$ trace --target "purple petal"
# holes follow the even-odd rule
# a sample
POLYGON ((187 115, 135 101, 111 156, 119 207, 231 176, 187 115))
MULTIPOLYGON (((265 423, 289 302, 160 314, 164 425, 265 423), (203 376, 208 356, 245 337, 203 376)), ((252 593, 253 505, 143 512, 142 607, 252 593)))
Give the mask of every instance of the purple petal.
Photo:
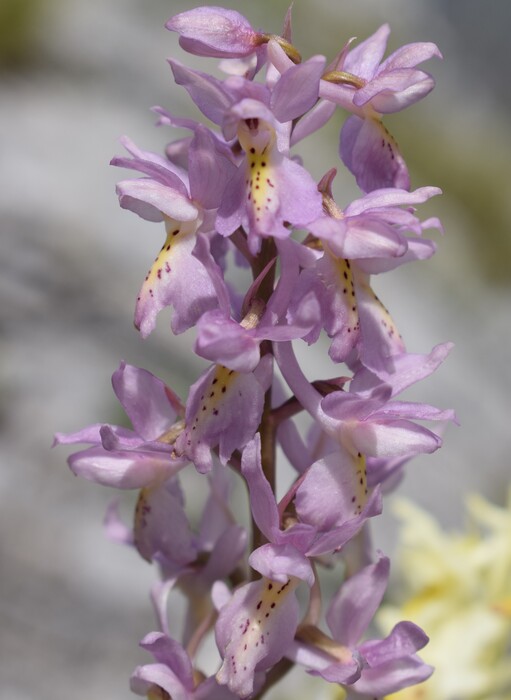
POLYGON ((197 207, 189 200, 188 196, 172 189, 168 186, 152 179, 141 178, 132 180, 126 180, 118 183, 116 189, 121 207, 132 211, 148 221, 162 221, 164 215, 182 222, 196 220, 198 213, 197 207))
POLYGON ((188 520, 183 507, 181 493, 175 480, 152 488, 145 488, 141 490, 136 506, 134 530, 136 547, 141 556, 150 562, 157 557, 163 557, 167 565, 171 564, 178 569, 195 560, 197 554, 188 520))
POLYGON ((405 350, 405 346, 397 327, 388 311, 375 294, 368 283, 360 283, 356 288, 361 331, 360 357, 362 364, 376 373, 393 371, 393 357, 402 354, 405 350))
POLYGON ((283 74, 273 90, 270 104, 276 118, 281 122, 291 121, 306 113, 316 102, 318 98, 320 79, 325 67, 325 58, 321 56, 315 56, 303 63, 291 67, 283 74))
POLYGON ((410 386, 431 375, 443 362, 453 347, 453 343, 443 343, 434 347, 428 355, 406 353, 393 359, 394 371, 379 378, 368 370, 364 369, 357 371, 350 385, 350 390, 356 393, 370 392, 384 381, 388 385, 392 387, 392 396, 397 395, 410 386))
POLYGON ((219 206, 225 187, 234 174, 236 167, 232 161, 230 150, 223 144, 207 129, 200 124, 195 130, 194 137, 189 148, 189 162, 190 194, 195 201, 199 202, 204 209, 215 209, 219 206))
MULTIPOLYGON (((253 551, 249 558, 249 565, 265 577, 281 583, 286 583, 290 576, 305 581, 310 588, 313 585, 315 577, 312 567, 307 557, 302 554, 295 546, 288 544, 273 544, 269 543, 253 551)), ((307 540, 310 540, 310 534, 308 533, 307 540)))
POLYGON ((325 531, 342 524, 359 514, 366 500, 366 495, 360 485, 360 476, 356 460, 343 448, 339 445, 339 450, 314 463, 307 471, 305 477, 296 493, 295 502, 297 513, 301 521, 315 526, 318 530, 325 531))
POLYGON ((406 165, 393 138, 380 121, 372 118, 362 119, 352 114, 346 121, 341 131, 340 146, 341 159, 349 170, 353 173, 360 188, 365 192, 388 187, 395 187, 409 190, 409 177, 406 165))
POLYGON ((197 323, 197 336, 194 346, 194 350, 199 356, 238 372, 248 373, 254 370, 260 359, 260 341, 239 324, 229 318, 225 318, 221 312, 217 310, 205 313, 197 323))
POLYGON ((148 441, 156 440, 168 430, 176 419, 176 410, 178 406, 178 400, 163 382, 148 371, 127 364, 123 362, 112 376, 112 384, 115 393, 131 422, 136 432, 148 441))
POLYGON ((291 137, 290 144, 292 146, 323 127, 330 119, 336 111, 336 103, 326 100, 321 100, 301 118, 293 129, 291 137))
POLYGON ((429 259, 436 251, 436 245, 433 241, 426 239, 408 239, 408 247, 406 253, 399 257, 360 259, 356 263, 363 272, 370 275, 383 273, 394 269, 411 261, 429 259))
POLYGON ((382 511, 382 502, 380 489, 377 486, 369 496, 367 501, 361 511, 360 514, 346 521, 340 525, 319 535, 314 543, 307 551, 307 556, 311 557, 324 555, 339 551, 351 540, 358 534, 368 518, 380 515, 382 511))
POLYGON ((125 525, 120 516, 119 511, 120 499, 115 499, 109 503, 103 520, 103 524, 108 538, 115 542, 123 544, 132 545, 134 542, 133 531, 125 525))
POLYGON ((381 422, 364 421, 356 423, 352 428, 350 434, 354 444, 359 451, 369 456, 382 457, 397 457, 415 453, 432 453, 440 447, 442 442, 440 438, 432 432, 407 420, 390 420, 381 422))
POLYGON ((435 81, 429 74, 422 71, 404 68, 385 73, 380 75, 356 92, 353 101, 356 106, 363 107, 369 103, 374 110, 380 114, 394 113, 402 110, 423 98, 434 88, 435 81))
POLYGON ((322 198, 312 177, 307 170, 291 159, 284 158, 280 166, 278 177, 279 184, 282 183, 279 193, 280 199, 280 215, 283 221, 289 222, 298 227, 303 227, 322 216, 322 198))
POLYGON ((387 586, 390 567, 390 560, 386 557, 381 557, 376 563, 366 567, 346 580, 342 585, 330 604, 326 617, 328 625, 335 639, 339 642, 349 647, 355 646, 366 630, 381 602, 387 586))
POLYGON ((138 296, 135 314, 135 324, 145 338, 155 327, 157 314, 169 305, 174 308, 171 324, 173 332, 177 334, 183 332, 195 324, 202 314, 218 305, 216 293, 208 273, 200 261, 192 255, 196 242, 195 232, 198 222, 187 224, 168 220, 166 224, 167 230, 167 238, 160 252, 147 275, 138 296))
POLYGON ((418 684, 430 677, 434 669, 430 666, 421 661, 418 657, 409 657, 409 658, 392 661, 377 667, 364 669, 361 678, 353 684, 352 688, 359 693, 365 694, 371 697, 378 696, 382 697, 412 685, 418 684))
POLYGON ((302 310, 303 305, 308 302, 311 294, 317 299, 321 313, 317 315, 317 322, 304 338, 310 344, 317 340, 322 326, 333 341, 329 353, 334 361, 341 362, 347 357, 357 342, 360 329, 352 270, 349 261, 336 258, 327 249, 323 256, 317 261, 314 270, 303 270, 295 287, 289 310, 289 321, 295 323, 302 310))
POLYGON ((332 246, 332 249, 346 259, 353 260, 364 258, 400 257, 407 251, 407 240, 395 228, 391 228, 386 222, 374 215, 361 215, 346 221, 346 232, 343 247, 332 246))
POLYGON ((191 691, 194 687, 193 670, 189 656, 180 644, 171 638, 159 632, 151 632, 140 642, 140 646, 151 653, 156 661, 166 665, 175 675, 186 689, 191 691))
POLYGON ((52 446, 82 443, 88 443, 96 445, 101 442, 100 430, 104 424, 98 423, 86 427, 73 433, 55 433, 53 444, 52 446))
POLYGON ((366 81, 371 79, 374 75, 384 55, 390 31, 389 25, 384 24, 371 36, 351 50, 347 55, 341 69, 347 72, 352 73, 366 81))
POLYGON ((396 624, 388 636, 382 640, 371 640, 364 643, 360 646, 360 650, 370 667, 374 667, 382 665, 392 661, 405 658, 414 654, 421 649, 428 643, 429 639, 422 629, 413 623, 404 621, 396 624))
POLYGON ((274 119, 264 104, 252 99, 245 99, 232 110, 232 115, 240 125, 238 130, 240 141, 247 155, 241 164, 237 174, 228 187, 218 212, 217 229, 223 235, 230 235, 241 223, 247 232, 249 248, 254 255, 258 252, 262 237, 272 236, 278 239, 288 239, 291 231, 286 224, 290 223, 296 226, 304 226, 322 215, 322 198, 312 177, 303 167, 281 154, 276 146, 274 119), (250 130, 247 124, 257 121, 259 127, 250 130))
POLYGON ((294 637, 298 621, 299 608, 294 592, 298 582, 276 583, 263 578, 237 589, 231 599, 220 611, 215 629, 217 645, 224 659, 222 666, 216 676, 219 683, 228 686, 231 691, 242 698, 248 697, 254 690, 254 672, 269 669, 282 658, 294 637))
POLYGON ((156 687, 161 689, 171 697, 177 700, 193 700, 193 694, 184 689, 180 680, 176 678, 175 674, 164 664, 145 664, 147 665, 137 667, 130 678, 130 688, 133 693, 143 696, 148 697, 148 693, 156 687))
POLYGON ((391 418, 399 418, 433 421, 451 421, 456 422, 456 417, 454 411, 450 409, 443 410, 427 404, 410 402, 392 401, 374 412, 370 418, 377 421, 380 417, 384 419, 391 418))
POLYGON ((169 63, 172 69, 174 76, 175 82, 185 88, 194 102, 203 113, 207 117, 215 124, 221 125, 224 119, 225 114, 233 102, 233 98, 224 86, 222 82, 212 76, 189 68, 177 61, 169 59, 169 63))
POLYGON ((166 22, 165 27, 171 31, 179 32, 180 38, 179 42, 182 48, 190 53, 201 56, 223 58, 244 57, 254 52, 261 43, 261 34, 255 31, 246 18, 234 10, 211 6, 212 7, 200 7, 175 15, 166 22))
POLYGON ((234 450, 242 448, 254 437, 262 414, 266 384, 266 372, 261 373, 265 376, 259 378, 257 371, 261 366, 261 362, 254 373, 241 374, 220 365, 214 366, 191 387, 186 410, 186 429, 176 440, 176 449, 195 463, 198 470, 202 472, 210 471, 212 465, 211 450, 218 445, 220 459, 223 464, 227 462, 234 450))
POLYGON ((352 392, 340 391, 333 392, 324 397, 321 402, 324 412, 338 420, 349 423, 356 421, 361 421, 370 418, 374 411, 386 404, 390 397, 391 393, 391 389, 380 383, 376 389, 369 397, 365 396, 361 397, 352 392))
POLYGON ((418 42, 405 45, 394 52, 382 63, 377 74, 401 68, 411 68, 433 57, 442 58, 442 54, 434 43, 428 42, 418 42))
POLYGON ((147 451, 113 452, 106 451, 101 447, 93 447, 69 456, 68 462, 73 473, 86 479, 104 485, 124 489, 136 489, 156 483, 162 482, 174 475, 186 465, 187 461, 183 459, 173 459, 170 455, 147 451))
POLYGON ((273 541, 279 531, 279 524, 280 520, 274 494, 263 472, 261 462, 261 441, 260 434, 256 433, 255 438, 248 443, 243 451, 241 468, 249 490, 250 501, 252 516, 258 527, 269 541, 273 541))
POLYGON ((329 682, 340 684, 350 684, 360 677, 360 663, 353 657, 349 662, 333 663, 324 667, 320 670, 312 670, 308 672, 314 676, 319 676, 329 682))
POLYGON ((211 584, 218 580, 228 577, 232 572, 240 563, 246 549, 248 537, 247 532, 244 528, 239 525, 233 525, 226 528, 224 532, 219 536, 201 573, 201 578, 211 584))
POLYGON ((429 186, 425 186, 410 192, 404 189, 400 189, 392 187, 375 190, 354 201, 347 206, 344 212, 346 217, 352 217, 377 208, 383 218, 385 218, 385 210, 391 207, 409 206, 426 202, 432 197, 441 194, 440 188, 429 186))
POLYGON ((360 660, 358 654, 353 654, 351 650, 341 646, 331 649, 332 653, 330 654, 314 646, 294 641, 291 645, 286 655, 290 659, 299 665, 304 666, 311 675, 316 676, 320 676, 331 682, 342 683, 352 683, 360 677, 360 660), (334 653, 337 658, 342 657, 339 661, 332 663, 334 653))

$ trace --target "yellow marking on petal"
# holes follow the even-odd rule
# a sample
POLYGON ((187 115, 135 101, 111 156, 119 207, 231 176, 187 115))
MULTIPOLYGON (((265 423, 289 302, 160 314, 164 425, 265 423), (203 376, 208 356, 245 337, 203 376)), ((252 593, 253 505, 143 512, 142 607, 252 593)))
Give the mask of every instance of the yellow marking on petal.
POLYGON ((382 332, 388 337, 389 341, 397 345, 401 348, 404 348, 402 337, 399 332, 395 323, 387 309, 374 292, 368 283, 362 283, 361 284, 363 291, 375 301, 380 314, 380 323, 382 327, 382 332))
POLYGON ((231 387, 240 374, 221 365, 217 365, 208 385, 203 390, 197 412, 191 426, 187 429, 194 431, 201 428, 202 424, 214 416, 218 415, 221 408, 222 403, 228 394, 231 387))
POLYGON ((150 297, 154 297, 154 291, 159 282, 172 272, 173 265, 172 260, 176 244, 196 232, 199 224, 198 220, 187 222, 180 222, 166 218, 165 224, 167 233, 166 239, 160 251, 145 278, 138 301, 144 293, 148 293, 150 297))
POLYGON ((274 165, 276 156, 275 139, 275 131, 271 126, 258 118, 247 119, 240 123, 238 130, 238 136, 240 144, 247 155, 246 176, 245 182, 247 189, 247 196, 248 202, 253 212, 256 224, 261 222, 266 215, 275 213, 279 206, 275 176, 275 169, 274 165))
POLYGON ((151 511, 151 506, 149 503, 149 498, 154 487, 145 487, 140 490, 134 512, 134 543, 139 553, 146 561, 151 562, 151 558, 144 553, 142 543, 142 537, 143 531, 147 526, 147 518, 151 511))
POLYGON ((258 153, 253 146, 248 153, 246 182, 247 186, 247 198, 252 207, 256 223, 260 221, 267 213, 274 213, 278 207, 278 200, 276 190, 274 175, 274 170, 265 151, 258 153))
POLYGON ((349 335, 357 333, 360 328, 359 316, 355 288, 354 277, 350 261, 335 256, 325 244, 325 251, 330 256, 331 262, 335 269, 336 282, 347 312, 347 318, 345 332, 349 335))
POLYGON ((298 586, 299 580, 295 578, 288 579, 286 583, 280 583, 264 578, 260 582, 261 590, 260 595, 254 599, 253 607, 247 610, 246 618, 238 622, 239 626, 236 635, 239 639, 234 648, 227 653, 223 666, 219 672, 220 676, 225 675, 227 665, 231 674, 236 675, 238 670, 242 673, 253 666, 256 650, 261 651, 270 641, 275 615, 279 612, 279 608, 287 598, 298 586))
POLYGON ((355 472, 355 491, 351 499, 356 515, 360 514, 367 501, 368 494, 366 460, 364 456, 359 451, 356 456, 353 457, 355 472))
POLYGON ((387 151, 392 161, 396 160, 396 156, 400 156, 400 152, 398 144, 396 140, 384 125, 379 116, 374 113, 374 109, 370 104, 367 113, 367 117, 372 119, 381 134, 381 148, 387 151), (370 115, 372 111, 374 115, 370 115))

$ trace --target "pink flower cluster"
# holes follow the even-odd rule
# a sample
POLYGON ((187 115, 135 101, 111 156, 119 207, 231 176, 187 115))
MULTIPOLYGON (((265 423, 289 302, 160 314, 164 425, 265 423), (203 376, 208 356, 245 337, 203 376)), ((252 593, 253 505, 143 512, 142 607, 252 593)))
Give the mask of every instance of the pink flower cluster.
POLYGON ((447 356, 451 344, 437 345, 428 355, 409 354, 390 314, 371 288, 371 275, 388 272, 402 264, 431 257, 436 245, 423 232, 441 226, 437 219, 420 220, 414 208, 440 192, 435 186, 411 190, 405 160, 382 121, 383 115, 403 109, 430 93, 435 81, 416 65, 439 54, 435 44, 409 44, 383 59, 390 28, 385 25, 358 46, 349 41, 330 64, 322 54, 303 60, 292 42, 290 12, 281 36, 257 31, 237 12, 209 6, 176 15, 166 23, 188 53, 221 59, 224 80, 169 60, 176 83, 185 89, 208 123, 200 123, 155 107, 161 125, 188 130, 189 136, 172 141, 164 154, 148 153, 124 138, 127 156, 113 158, 113 165, 138 171, 140 177, 121 181, 117 187, 120 204, 146 220, 165 223, 165 240, 136 297, 135 324, 144 338, 153 331, 160 310, 172 306, 171 330, 178 334, 195 327, 194 352, 209 363, 183 402, 164 382, 147 371, 123 363, 113 376, 113 388, 133 428, 97 424, 56 438, 57 444, 88 444, 68 459, 73 473, 111 487, 140 490, 132 528, 123 525, 113 505, 106 518, 109 534, 136 548, 143 558, 157 564, 160 576, 152 592, 159 628, 141 642, 155 661, 135 669, 131 682, 133 692, 152 698, 222 699, 260 697, 294 664, 345 689, 349 698, 379 698, 427 678, 432 670, 416 655, 428 638, 413 622, 401 621, 385 639, 368 639, 366 632, 387 588, 389 559, 371 549, 368 522, 382 512, 382 494, 396 483, 407 461, 418 454, 435 452, 442 440, 422 422, 455 420, 454 412, 396 398, 410 386, 431 374, 447 356), (361 187, 361 198, 342 206, 331 191, 336 172, 330 163, 318 184, 290 149, 327 122, 338 106, 349 113, 340 134, 339 156, 361 187), (343 367, 332 380, 308 381, 294 354, 293 341, 314 344, 323 333, 330 339, 329 359, 343 367), (180 472, 194 467, 202 476, 206 496, 199 523, 192 525, 180 482, 180 472), (202 641, 214 632, 218 654, 216 669, 207 675, 197 666, 196 655, 202 641), (281 501, 276 501, 277 446, 292 467, 295 476, 281 501), (344 575, 330 601, 322 587, 321 569, 338 561, 345 562, 344 575), (188 600, 184 629, 179 633, 166 601, 178 587, 188 600), (246 485, 248 518, 238 522, 231 508, 232 485, 238 479, 246 485), (310 429, 297 429, 296 416, 306 413, 310 429), (296 593, 300 587, 308 603, 300 607, 296 593))

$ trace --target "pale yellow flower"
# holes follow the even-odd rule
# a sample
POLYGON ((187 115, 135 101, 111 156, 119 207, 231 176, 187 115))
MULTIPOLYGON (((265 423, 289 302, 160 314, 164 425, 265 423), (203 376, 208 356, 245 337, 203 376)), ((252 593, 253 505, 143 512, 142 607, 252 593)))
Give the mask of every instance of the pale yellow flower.
POLYGON ((409 619, 421 626, 430 637, 430 642, 421 653, 423 660, 435 667, 435 674, 424 683, 388 696, 388 700, 511 700, 511 489, 506 509, 489 504, 481 496, 473 495, 467 499, 468 527, 464 533, 444 533, 433 517, 416 506, 402 500, 396 501, 395 512, 403 521, 401 542, 397 557, 397 587, 401 594, 397 604, 384 606, 379 613, 378 622, 386 633, 398 620, 409 619))

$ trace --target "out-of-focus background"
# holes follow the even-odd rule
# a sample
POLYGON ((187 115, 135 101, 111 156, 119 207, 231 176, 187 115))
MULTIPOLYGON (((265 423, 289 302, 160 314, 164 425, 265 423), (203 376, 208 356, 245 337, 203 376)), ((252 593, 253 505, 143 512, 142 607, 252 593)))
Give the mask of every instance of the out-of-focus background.
MULTIPOLYGON (((155 127, 149 107, 158 103, 179 114, 195 114, 185 93, 174 87, 166 56, 185 58, 163 25, 172 14, 193 7, 193 3, 152 0, 0 0, 0 329, 0 456, 0 697, 9 700, 118 700, 129 697, 128 678, 135 664, 148 660, 136 644, 154 625, 147 592, 156 573, 132 552, 106 540, 101 522, 112 492, 74 478, 65 464, 66 450, 49 450, 54 431, 72 431, 92 422, 121 420, 110 386, 110 375, 121 359, 146 367, 169 382, 182 396, 203 366, 189 351, 191 336, 171 339, 165 314, 150 339, 142 342, 132 324, 134 301, 144 274, 162 241, 162 229, 119 209, 113 185, 127 175, 107 165, 112 155, 122 152, 117 137, 128 133, 140 147, 160 150, 174 135, 155 127)), ((442 451, 411 464, 400 491, 435 513, 446 527, 461 526, 463 494, 475 489, 501 504, 510 476, 511 196, 511 159, 508 39, 511 5, 504 0, 483 3, 479 0, 295 0, 293 38, 305 57, 320 52, 332 57, 350 36, 366 37, 386 20, 392 27, 389 51, 411 41, 429 40, 438 43, 446 59, 426 66, 437 77, 437 88, 425 101, 386 121, 411 167, 413 187, 434 183, 445 191, 422 212, 442 217, 446 232, 435 258, 375 281, 376 288, 394 316, 411 350, 424 353, 441 340, 454 340, 456 347, 446 364, 413 397, 457 410, 462 428, 449 428, 442 451)), ((336 163, 340 114, 321 139, 299 149, 316 177, 336 163)), ((256 27, 279 32, 287 0, 270 2, 225 2, 245 13, 256 27)), ((379 542, 391 550, 394 527, 390 514, 380 520, 379 542)), ((341 176, 338 191, 346 204, 357 192, 349 177, 341 176)), ((194 66, 209 64, 192 58, 194 66)))

